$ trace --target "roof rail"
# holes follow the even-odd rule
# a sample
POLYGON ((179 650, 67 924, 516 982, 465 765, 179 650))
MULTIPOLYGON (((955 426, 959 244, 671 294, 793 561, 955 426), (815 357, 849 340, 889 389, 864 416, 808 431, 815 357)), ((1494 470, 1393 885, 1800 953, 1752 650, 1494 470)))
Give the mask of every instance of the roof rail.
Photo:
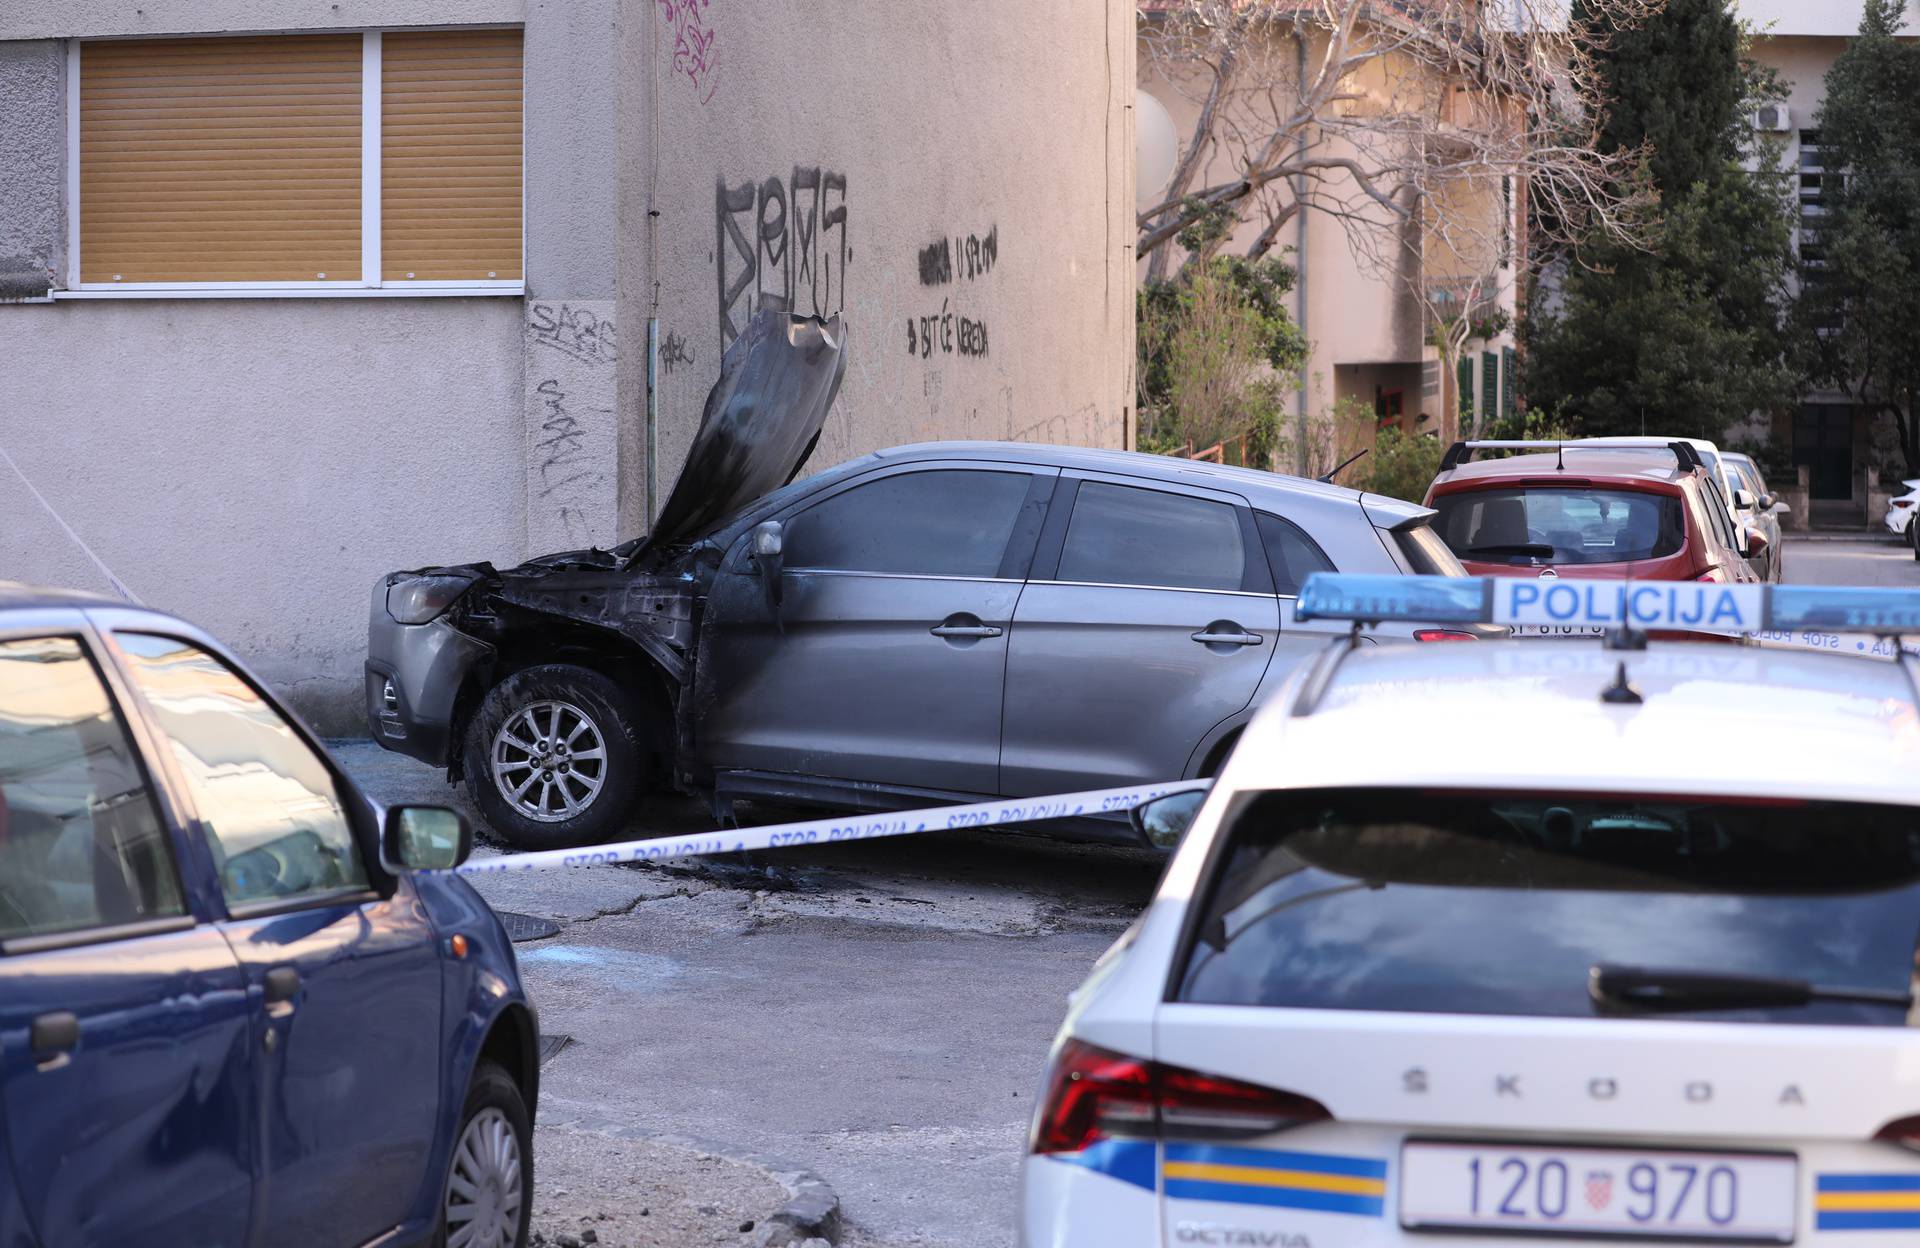
POLYGON ((1474 451, 1483 449, 1552 451, 1563 458, 1564 449, 1576 449, 1583 452, 1664 450, 1674 454, 1682 472, 1705 466, 1695 447, 1683 440, 1649 439, 1600 443, 1577 439, 1555 440, 1487 440, 1457 441, 1448 448, 1441 461, 1440 472, 1446 472, 1471 460, 1474 451))

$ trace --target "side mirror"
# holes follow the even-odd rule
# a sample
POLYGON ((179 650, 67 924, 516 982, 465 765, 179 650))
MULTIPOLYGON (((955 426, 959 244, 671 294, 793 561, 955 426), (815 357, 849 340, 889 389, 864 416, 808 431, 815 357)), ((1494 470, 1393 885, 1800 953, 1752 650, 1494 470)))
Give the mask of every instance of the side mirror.
POLYGON ((1759 497, 1758 504, 1759 508, 1763 511, 1771 511, 1779 504, 1774 496, 1770 494, 1763 494, 1759 497))
POLYGON ((1754 495, 1750 491, 1743 489, 1736 489, 1733 493, 1733 505, 1736 510, 1743 511, 1752 511, 1755 507, 1754 495))
POLYGON ((1792 514, 1792 508, 1786 501, 1776 501, 1773 505, 1774 512, 1781 515, 1792 514))
POLYGON ((388 809, 381 837, 381 856, 387 870, 394 873, 428 870, 450 870, 467 860, 473 848, 473 831, 463 815, 449 808, 429 806, 400 806, 388 809))
POLYGON ((756 525, 752 531, 749 556, 761 580, 769 612, 777 622, 782 598, 782 578, 784 563, 784 529, 779 521, 769 520, 756 525))
POLYGON ((1132 809, 1130 819, 1133 827, 1148 843, 1157 848, 1170 849, 1177 847, 1207 796, 1207 790, 1190 790, 1164 796, 1144 803, 1132 809))
POLYGON ((1765 553, 1770 544, 1766 536, 1757 530, 1748 530, 1745 535, 1746 545, 1745 556, 1749 558, 1755 558, 1765 553))

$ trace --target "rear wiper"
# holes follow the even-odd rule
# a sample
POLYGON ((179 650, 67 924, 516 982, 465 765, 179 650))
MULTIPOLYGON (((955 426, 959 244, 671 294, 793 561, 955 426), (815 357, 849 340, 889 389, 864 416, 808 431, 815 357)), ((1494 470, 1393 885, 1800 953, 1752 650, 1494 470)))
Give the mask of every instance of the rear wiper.
POLYGON ((1802 1007, 1816 1001, 1850 1002, 1909 1009, 1915 1004, 1911 993, 1862 988, 1821 986, 1802 980, 1713 972, 1659 970, 1598 964, 1589 971, 1589 993, 1597 1004, 1619 1010, 1647 1012, 1680 1012, 1709 1010, 1802 1007))
POLYGON ((1467 554, 1524 555, 1542 557, 1551 557, 1555 552, 1553 545, 1542 543, 1513 543, 1511 544, 1493 544, 1472 546, 1467 549, 1467 554))

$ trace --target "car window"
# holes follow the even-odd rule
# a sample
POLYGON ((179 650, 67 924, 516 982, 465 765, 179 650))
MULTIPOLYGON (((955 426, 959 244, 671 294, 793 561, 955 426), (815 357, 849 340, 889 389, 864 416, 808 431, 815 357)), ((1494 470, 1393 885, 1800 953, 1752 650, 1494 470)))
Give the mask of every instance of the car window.
MULTIPOLYGON (((1589 971, 1602 964, 1777 977, 1905 994, 1911 981, 1920 919, 1920 808, 1830 801, 1374 788, 1248 794, 1230 811, 1191 951, 1178 975, 1175 999, 1206 1004, 1592 1018, 1589 971)), ((1905 1026, 1906 1008, 1821 1002, 1802 1007, 1675 1014, 1675 1019, 1905 1026)))
POLYGON ((1468 574, 1454 554, 1426 522, 1391 533, 1415 574, 1463 577, 1468 574))
POLYGON ((1317 572, 1332 572, 1337 570, 1313 540, 1294 523, 1269 513, 1255 512, 1255 518, 1278 594, 1282 596, 1298 596, 1300 586, 1308 575, 1317 572))
POLYGON ((1238 590, 1245 578, 1245 549, 1239 517, 1231 505, 1167 492, 1088 481, 1080 484, 1056 576, 1059 581, 1183 588, 1238 590))
POLYGON ((1478 562, 1527 566, 1537 559, 1564 565, 1599 564, 1662 558, 1678 553, 1686 543, 1682 500, 1676 495, 1635 490, 1586 487, 1513 487, 1441 494, 1432 501, 1438 513, 1434 524, 1445 544, 1458 556, 1478 562))
POLYGON ((895 474, 851 487, 797 514, 785 525, 784 562, 788 568, 984 578, 996 577, 1032 478, 1025 472, 933 470, 895 474))
POLYGON ((1705 510, 1717 536, 1720 545, 1728 551, 1738 553, 1740 542, 1734 530, 1727 500, 1712 480, 1704 480, 1701 485, 1708 505, 1705 510))
POLYGON ((326 765, 279 714, 221 661, 183 640, 156 635, 121 632, 116 638, 161 728, 200 817, 226 900, 236 906, 287 900, 368 886, 368 879, 339 792, 326 765))
POLYGON ((0 642, 0 940, 68 932, 185 914, 183 896, 170 847, 135 752, 96 669, 73 637, 49 637, 0 642))

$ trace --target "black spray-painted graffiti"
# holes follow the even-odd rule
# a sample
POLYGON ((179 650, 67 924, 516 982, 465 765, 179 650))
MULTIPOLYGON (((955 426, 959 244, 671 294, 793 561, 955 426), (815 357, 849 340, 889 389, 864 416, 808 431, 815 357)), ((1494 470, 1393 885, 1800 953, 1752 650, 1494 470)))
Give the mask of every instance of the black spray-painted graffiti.
POLYGON ((722 177, 716 185, 716 255, 721 349, 732 343, 754 312, 770 299, 791 310, 829 317, 843 310, 845 269, 852 256, 847 241, 846 175, 796 166, 786 184, 776 177, 730 187, 722 177))
POLYGON ((529 307, 529 323, 532 340, 580 360, 591 363, 615 363, 618 357, 617 337, 613 320, 600 317, 588 310, 561 303, 536 302, 529 307))
MULTIPOLYGON (((944 238, 920 248, 917 256, 920 281, 924 287, 977 280, 990 273, 998 261, 998 229, 996 223, 984 235, 974 234, 944 238)), ((986 323, 949 310, 949 298, 943 298, 939 312, 907 318, 908 355, 930 360, 934 352, 978 358, 988 356, 988 332, 986 323)))
POLYGON ((998 238, 996 223, 984 236, 976 234, 943 238, 920 249, 918 256, 919 276, 922 285, 931 286, 946 284, 958 280, 974 280, 990 272, 997 260, 998 238))
POLYGON ((659 366, 664 374, 672 375, 676 364, 692 364, 696 357, 687 340, 669 329, 661 340, 659 351, 659 366))
POLYGON ((553 501, 562 528, 571 536, 587 532, 589 523, 582 496, 604 485, 604 474, 594 466, 587 427, 573 412, 568 395, 557 378, 547 378, 535 386, 543 408, 540 436, 534 444, 540 482, 539 497, 553 501))
POLYGON ((937 348, 943 355, 958 352, 961 356, 982 357, 988 355, 988 332, 984 322, 956 314, 948 309, 948 301, 943 299, 939 313, 907 318, 908 355, 928 359, 937 348))

